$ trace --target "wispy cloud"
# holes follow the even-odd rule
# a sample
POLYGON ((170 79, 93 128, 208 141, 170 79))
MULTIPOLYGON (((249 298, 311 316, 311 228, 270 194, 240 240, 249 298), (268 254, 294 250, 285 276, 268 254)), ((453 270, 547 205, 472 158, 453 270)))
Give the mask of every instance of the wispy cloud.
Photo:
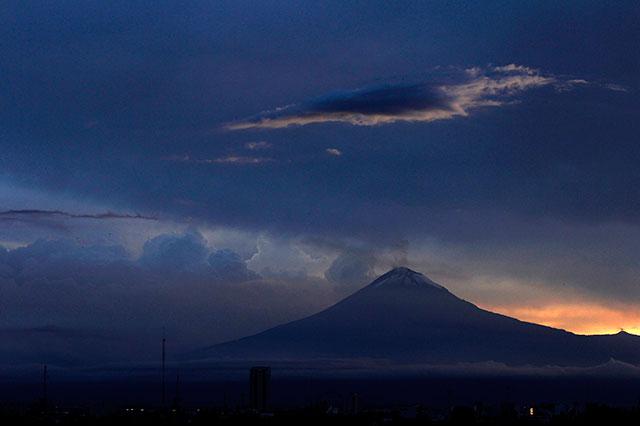
POLYGON ((189 155, 184 155, 180 156, 174 156, 165 158, 165 160, 170 161, 183 163, 206 164, 220 164, 243 165, 254 165, 268 163, 276 161, 273 158, 267 157, 245 156, 241 155, 230 155, 213 158, 194 158, 189 155))
POLYGON ((326 151, 326 153, 332 156, 341 156, 343 152, 336 148, 327 148, 326 151))
MULTIPOLYGON (((493 70, 500 73, 507 73, 514 72, 523 74, 528 75, 533 75, 538 74, 538 70, 525 66, 512 63, 513 64, 509 64, 502 66, 497 66, 493 67, 493 70)), ((481 70, 479 67, 475 69, 481 70)))
POLYGON ((306 102, 278 108, 253 117, 230 123, 225 126, 227 130, 239 130, 257 128, 270 129, 329 122, 340 122, 361 126, 371 126, 399 122, 429 122, 467 116, 473 111, 481 108, 502 106, 510 102, 520 94, 533 89, 549 86, 564 90, 587 82, 579 79, 571 80, 543 73, 536 69, 515 64, 501 66, 458 70, 452 75, 448 75, 445 82, 429 81, 412 84, 388 85, 335 93, 306 102))
POLYGON ((249 150, 259 150, 268 149, 272 147, 272 144, 268 142, 264 141, 256 141, 254 142, 249 142, 245 144, 245 148, 249 150))
POLYGON ((35 218, 58 217, 84 219, 100 219, 104 220, 113 219, 130 219, 153 220, 157 220, 156 217, 140 215, 141 214, 124 214, 112 212, 96 213, 74 213, 58 210, 21 209, 19 210, 10 210, 0 211, 0 220, 18 220, 26 218, 35 218))
POLYGON ((629 91, 627 87, 618 84, 612 83, 605 83, 604 86, 606 88, 613 91, 623 92, 627 92, 629 91))
POLYGON ((222 157, 208 160, 204 161, 209 163, 226 164, 247 165, 254 164, 259 164, 266 163, 275 161, 271 158, 263 157, 239 156, 231 155, 230 156, 222 157))

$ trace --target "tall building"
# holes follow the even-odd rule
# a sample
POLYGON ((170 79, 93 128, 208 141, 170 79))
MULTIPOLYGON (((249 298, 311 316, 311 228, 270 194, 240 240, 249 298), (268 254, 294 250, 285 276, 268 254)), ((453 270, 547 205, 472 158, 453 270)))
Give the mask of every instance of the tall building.
POLYGON ((269 390, 271 374, 271 368, 269 367, 258 366, 250 368, 250 405, 252 409, 262 412, 267 409, 269 394, 269 390))
POLYGON ((359 394, 354 392, 351 396, 350 407, 350 412, 355 415, 359 414, 360 407, 359 394))

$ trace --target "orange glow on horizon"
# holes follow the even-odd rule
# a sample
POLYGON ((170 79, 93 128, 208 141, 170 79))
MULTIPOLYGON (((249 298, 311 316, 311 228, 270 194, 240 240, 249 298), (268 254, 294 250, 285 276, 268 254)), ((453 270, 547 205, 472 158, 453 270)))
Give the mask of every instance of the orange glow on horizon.
POLYGON ((569 304, 552 304, 535 307, 501 306, 486 307, 486 309, 525 321, 563 329, 579 334, 615 334, 622 329, 629 333, 640 335, 640 311, 637 307, 624 306, 617 309, 593 303, 573 303, 569 304))

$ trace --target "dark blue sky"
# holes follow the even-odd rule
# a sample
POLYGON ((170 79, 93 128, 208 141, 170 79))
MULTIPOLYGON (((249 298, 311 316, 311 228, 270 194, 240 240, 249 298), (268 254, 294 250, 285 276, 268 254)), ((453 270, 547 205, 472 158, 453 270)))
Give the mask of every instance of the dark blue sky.
MULTIPOLYGON (((524 306, 523 294, 547 304, 579 299, 600 306, 640 300, 637 239, 640 234, 640 101, 640 8, 635 1, 528 2, 524 1, 450 2, 319 2, 9 1, 0 5, 0 199, 0 243, 11 252, 39 241, 76 241, 68 262, 95 262, 96 256, 82 256, 82 247, 120 247, 134 269, 144 262, 144 244, 154 238, 195 238, 204 248, 195 264, 204 264, 211 251, 227 250, 215 260, 249 272, 244 276, 300 281, 344 281, 356 286, 394 263, 406 263, 491 307, 524 306), (148 219, 74 217, 50 213, 6 212, 25 209, 52 210, 75 214, 143 215, 148 219)), ((15 313, 29 328, 54 323, 53 317, 26 314, 24 306, 15 313)), ((4 282, 15 282, 17 253, 2 270, 4 282)), ((183 264, 194 253, 178 248, 159 257, 175 256, 183 264)), ((56 272, 40 272, 50 281, 67 280, 56 272)), ((300 296, 301 311, 317 306, 300 296)))

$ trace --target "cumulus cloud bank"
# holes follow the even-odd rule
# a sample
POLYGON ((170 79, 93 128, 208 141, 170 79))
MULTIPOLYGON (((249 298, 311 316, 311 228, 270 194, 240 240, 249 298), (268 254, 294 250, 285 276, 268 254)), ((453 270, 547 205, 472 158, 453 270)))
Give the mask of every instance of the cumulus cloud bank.
MULTIPOLYGON (((280 238, 263 234, 255 235, 218 230, 201 233, 194 229, 156 234, 145 241, 139 255, 122 245, 69 239, 42 239, 11 250, 0 247, 0 311, 3 322, 0 334, 11 337, 0 351, 0 365, 48 362, 57 365, 76 365, 153 358, 163 326, 177 351, 192 349, 258 332, 271 326, 315 313, 363 286, 392 265, 404 264, 422 271, 462 297, 487 308, 524 319, 580 330, 577 307, 584 308, 590 325, 601 319, 603 332, 615 325, 629 329, 637 324, 633 301, 637 299, 638 256, 622 256, 621 241, 632 246, 638 239, 638 229, 608 227, 579 235, 589 248, 584 250, 572 243, 544 245, 544 250, 531 250, 529 245, 488 243, 489 250, 477 250, 477 246, 451 245, 428 241, 414 244, 412 249, 403 241, 391 248, 372 249, 363 245, 329 240, 280 238), (566 323, 558 323, 555 315, 568 307, 574 316, 562 315, 566 323), (520 308, 534 304, 538 318, 520 308), (610 298, 608 308, 596 297, 604 293, 610 298), (611 304, 614 297, 624 297, 624 303, 611 304), (549 300, 562 306, 549 306, 549 300)), ((565 236, 575 231, 554 227, 544 232, 565 236)), ((536 226, 537 238, 545 238, 542 227, 536 226)), ((500 226, 510 226, 506 220, 500 226)))
POLYGON ((576 84, 575 81, 541 73, 539 70, 516 64, 484 68, 472 68, 457 72, 454 77, 449 76, 443 81, 429 81, 412 84, 385 85, 335 93, 306 102, 275 109, 250 118, 227 124, 227 130, 238 130, 256 128, 282 128, 290 126, 329 122, 340 122, 361 126, 369 126, 401 122, 429 122, 467 116, 474 110, 484 107, 498 107, 513 100, 518 95, 526 91, 547 86, 553 86, 564 90, 576 84))
POLYGON ((246 261, 236 252, 227 248, 212 248, 206 238, 196 231, 161 234, 147 241, 140 256, 134 256, 120 245, 86 245, 74 239, 39 240, 26 246, 10 250, 0 247, 0 310, 2 317, 0 336, 10 337, 0 351, 0 366, 45 362, 54 365, 88 365, 95 363, 145 360, 153 356, 162 328, 166 328, 174 353, 257 332, 268 327, 314 313, 335 301, 338 297, 324 281, 306 276, 266 278, 249 269, 246 261))

